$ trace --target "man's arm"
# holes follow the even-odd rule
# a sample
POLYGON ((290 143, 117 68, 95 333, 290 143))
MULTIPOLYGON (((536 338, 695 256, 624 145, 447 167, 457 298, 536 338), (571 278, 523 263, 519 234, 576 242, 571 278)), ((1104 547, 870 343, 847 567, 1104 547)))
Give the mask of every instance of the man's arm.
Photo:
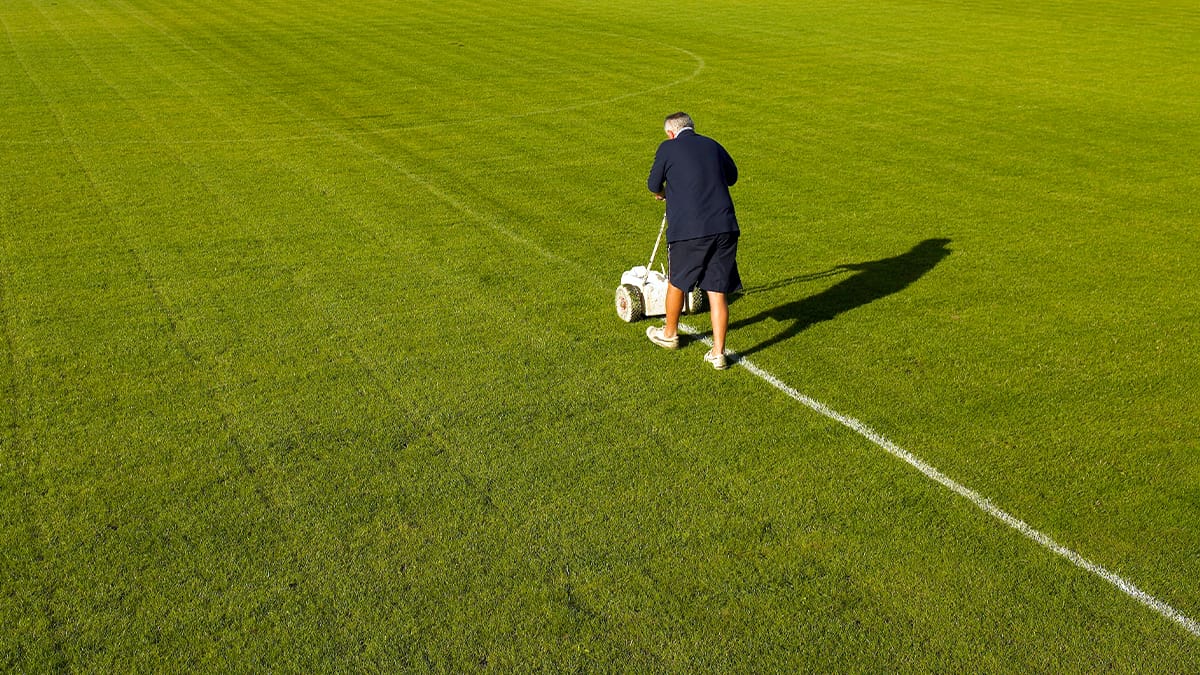
POLYGON ((732 158, 725 149, 721 146, 721 164, 727 186, 732 186, 737 182, 738 176, 738 170, 732 158))
POLYGON ((660 146, 656 152, 655 159, 647 181, 647 186, 650 192, 654 194, 655 198, 661 201, 665 199, 665 194, 664 187, 666 179, 666 162, 664 148, 665 143, 660 146))

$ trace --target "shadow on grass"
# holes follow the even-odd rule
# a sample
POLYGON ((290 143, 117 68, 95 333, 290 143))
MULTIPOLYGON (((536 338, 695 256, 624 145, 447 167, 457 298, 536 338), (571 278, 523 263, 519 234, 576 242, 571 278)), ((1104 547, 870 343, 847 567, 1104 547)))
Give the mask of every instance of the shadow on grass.
POLYGON ((894 257, 854 264, 842 265, 825 272, 795 277, 749 290, 771 290, 806 281, 848 272, 853 274, 820 293, 781 306, 730 324, 730 331, 770 319, 787 324, 780 333, 753 347, 738 350, 739 355, 748 356, 791 338, 814 324, 830 320, 841 314, 903 290, 931 270, 952 252, 948 247, 951 239, 939 238, 922 241, 907 252, 894 257))

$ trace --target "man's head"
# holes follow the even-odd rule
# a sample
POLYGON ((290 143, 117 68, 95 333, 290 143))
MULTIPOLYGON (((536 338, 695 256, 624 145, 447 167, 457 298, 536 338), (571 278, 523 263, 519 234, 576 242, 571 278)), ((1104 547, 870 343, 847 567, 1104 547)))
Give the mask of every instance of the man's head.
POLYGON ((692 129, 694 132, 694 123, 689 115, 684 112, 678 112, 666 117, 664 125, 664 130, 668 136, 673 139, 684 129, 692 129))

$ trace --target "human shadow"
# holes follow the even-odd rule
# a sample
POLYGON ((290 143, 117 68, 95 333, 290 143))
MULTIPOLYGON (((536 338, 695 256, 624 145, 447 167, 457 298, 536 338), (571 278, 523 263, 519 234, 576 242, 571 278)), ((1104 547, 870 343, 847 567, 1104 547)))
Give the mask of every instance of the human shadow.
MULTIPOLYGON (((788 324, 780 333, 755 346, 737 352, 742 356, 748 356, 791 338, 815 324, 833 319, 841 314, 903 290, 931 270, 952 252, 947 246, 951 240, 943 237, 920 242, 907 252, 894 257, 854 264, 840 265, 831 271, 847 271, 853 274, 819 293, 732 323, 729 329, 734 330, 769 319, 788 324)), ((830 273, 820 273, 812 277, 830 276, 830 273)))
POLYGON ((784 279, 745 288, 737 294, 752 294, 775 290, 796 284, 808 282, 839 275, 846 274, 848 270, 847 266, 838 266, 828 270, 812 273, 797 275, 784 279))

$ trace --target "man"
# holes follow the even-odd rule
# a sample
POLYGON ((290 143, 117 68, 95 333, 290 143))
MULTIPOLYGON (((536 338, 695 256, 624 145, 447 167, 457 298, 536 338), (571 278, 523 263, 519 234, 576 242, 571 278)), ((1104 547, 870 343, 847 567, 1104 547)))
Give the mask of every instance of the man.
POLYGON ((667 201, 669 279, 664 327, 650 326, 646 336, 661 348, 676 349, 679 343, 677 330, 685 294, 697 285, 706 292, 709 304, 713 347, 703 358, 717 370, 726 369, 725 342, 728 325, 727 294, 739 290, 742 286, 736 263, 736 253, 739 230, 729 189, 737 180, 737 168, 727 151, 716 141, 695 133, 694 124, 688 113, 678 112, 667 117, 663 128, 669 138, 659 145, 647 184, 656 199, 667 201))

